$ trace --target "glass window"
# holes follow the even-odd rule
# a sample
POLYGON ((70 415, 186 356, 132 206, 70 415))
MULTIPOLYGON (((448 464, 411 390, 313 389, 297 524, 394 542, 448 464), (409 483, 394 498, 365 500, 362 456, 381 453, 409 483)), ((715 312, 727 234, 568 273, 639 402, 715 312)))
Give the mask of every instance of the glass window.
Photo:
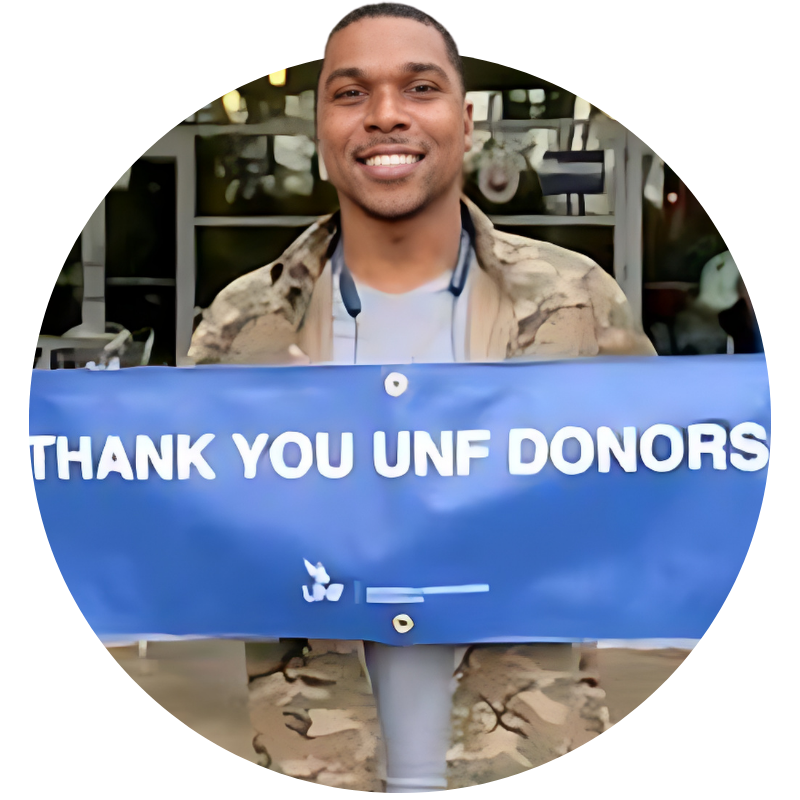
POLYGON ((243 135, 238 133, 196 137, 197 185, 197 215, 202 216, 231 216, 320 215, 333 211, 338 205, 336 193, 331 184, 320 178, 318 158, 313 140, 304 134, 288 135, 243 135))
POLYGON ((200 308, 208 307, 218 292, 234 279, 275 260, 297 237, 302 231, 303 227, 227 227, 214 226, 197 228, 197 276, 195 302, 200 308))
POLYGON ((698 201, 669 166, 652 156, 646 165, 647 180, 643 213, 643 326, 661 355, 680 355, 764 352, 759 330, 747 290, 724 240, 698 201))

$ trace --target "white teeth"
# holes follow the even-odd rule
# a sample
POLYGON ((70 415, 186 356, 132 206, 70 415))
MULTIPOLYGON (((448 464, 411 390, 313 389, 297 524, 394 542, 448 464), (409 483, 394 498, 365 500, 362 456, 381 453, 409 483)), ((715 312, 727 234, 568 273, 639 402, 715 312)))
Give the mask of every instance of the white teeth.
POLYGON ((412 154, 394 154, 390 155, 379 155, 366 159, 366 165, 371 166, 397 165, 414 163, 420 160, 421 156, 412 154))

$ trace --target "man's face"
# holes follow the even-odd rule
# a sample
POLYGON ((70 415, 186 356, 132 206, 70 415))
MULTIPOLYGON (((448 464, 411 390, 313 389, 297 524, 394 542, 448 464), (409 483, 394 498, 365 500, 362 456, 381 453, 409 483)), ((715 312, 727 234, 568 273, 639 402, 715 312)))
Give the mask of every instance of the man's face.
POLYGON ((445 43, 436 29, 413 20, 387 17, 361 20, 334 34, 329 43, 320 80, 317 113, 317 134, 320 153, 343 206, 348 200, 376 218, 395 219, 414 215, 442 196, 461 190, 463 154, 471 148, 472 105, 465 101, 457 72, 448 59, 445 43))

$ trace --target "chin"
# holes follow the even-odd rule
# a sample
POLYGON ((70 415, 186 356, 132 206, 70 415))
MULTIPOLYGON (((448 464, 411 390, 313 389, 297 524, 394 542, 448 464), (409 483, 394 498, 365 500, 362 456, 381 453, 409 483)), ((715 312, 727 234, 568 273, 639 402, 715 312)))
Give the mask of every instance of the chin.
POLYGON ((430 203, 432 198, 426 195, 418 195, 414 196, 362 197, 353 199, 368 215, 376 219, 389 220, 399 220, 412 217, 425 209, 430 203))

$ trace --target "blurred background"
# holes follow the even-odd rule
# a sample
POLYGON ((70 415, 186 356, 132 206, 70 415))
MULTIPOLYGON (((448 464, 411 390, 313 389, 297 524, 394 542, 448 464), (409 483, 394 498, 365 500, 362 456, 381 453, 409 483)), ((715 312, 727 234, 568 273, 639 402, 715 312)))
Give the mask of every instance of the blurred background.
MULTIPOLYGON (((275 259, 317 216, 336 210, 337 198, 317 155, 314 139, 314 93, 320 62, 314 61, 265 76, 209 103, 167 134, 130 167, 102 201, 68 254, 46 309, 33 365, 44 369, 103 365, 118 357, 122 365, 182 365, 201 312, 228 282, 275 259)), ((466 83, 475 111, 476 128, 473 149, 465 158, 465 192, 503 230, 548 241, 587 255, 616 278, 660 355, 762 352, 756 318, 735 263, 716 227, 674 171, 633 134, 584 99, 531 75, 477 59, 465 58, 466 83)))

